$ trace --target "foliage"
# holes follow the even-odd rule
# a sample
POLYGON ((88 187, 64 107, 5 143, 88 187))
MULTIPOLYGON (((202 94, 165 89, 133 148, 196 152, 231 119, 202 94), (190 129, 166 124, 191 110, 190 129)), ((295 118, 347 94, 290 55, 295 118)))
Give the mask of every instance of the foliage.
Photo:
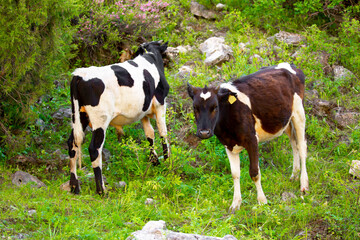
POLYGON ((120 55, 125 52, 132 52, 132 47, 137 45, 149 39, 149 40, 167 25, 164 20, 166 17, 169 4, 165 1, 149 1, 145 2, 138 0, 134 0, 126 1, 120 0, 113 3, 107 3, 103 1, 95 1, 91 0, 86 2, 82 13, 79 14, 77 26, 78 30, 75 36, 75 42, 78 47, 76 62, 79 66, 92 65, 108 64, 121 61, 120 55))
POLYGON ((15 130, 25 126, 26 123, 34 119, 30 109, 31 105, 52 86, 53 80, 58 80, 62 73, 68 69, 68 61, 72 44, 72 36, 73 32, 70 24, 70 20, 77 10, 77 2, 70 0, 64 0, 56 1, 50 0, 40 1, 36 0, 30 1, 1 0, 1 10, 0 28, 0 45, 1 85, 0 110, 1 122, 0 135, 7 137, 4 139, 0 139, 0 145, 10 144, 10 146, 14 143, 12 134, 15 130))

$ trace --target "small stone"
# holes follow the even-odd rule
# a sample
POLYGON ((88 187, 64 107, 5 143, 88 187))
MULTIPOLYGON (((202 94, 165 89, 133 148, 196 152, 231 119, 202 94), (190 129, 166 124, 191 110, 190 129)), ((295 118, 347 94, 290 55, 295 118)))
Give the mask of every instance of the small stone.
POLYGON ((32 215, 36 213, 36 210, 32 209, 30 210, 28 210, 28 215, 32 216, 32 215))
POLYGON ((125 188, 127 186, 126 182, 122 181, 120 181, 114 185, 116 186, 114 187, 119 188, 125 188))
POLYGON ((350 167, 349 174, 353 175, 355 177, 360 178, 360 160, 352 160, 351 166, 350 167))
POLYGON ((151 198, 147 198, 145 201, 145 205, 153 205, 154 204, 154 200, 151 198))

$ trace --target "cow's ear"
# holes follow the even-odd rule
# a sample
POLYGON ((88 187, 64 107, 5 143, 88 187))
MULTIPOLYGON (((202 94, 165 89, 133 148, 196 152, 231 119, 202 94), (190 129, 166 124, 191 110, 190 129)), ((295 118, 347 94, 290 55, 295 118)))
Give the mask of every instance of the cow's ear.
POLYGON ((168 46, 168 41, 166 42, 162 45, 161 44, 160 49, 161 53, 164 53, 166 50, 168 46))
POLYGON ((187 90, 189 95, 193 100, 194 98, 194 97, 199 90, 201 88, 195 87, 194 87, 188 83, 187 84, 187 90))
POLYGON ((236 94, 225 88, 222 88, 217 90, 217 94, 219 102, 226 101, 228 101, 230 95, 235 96, 233 95, 237 95, 236 94))
POLYGON ((138 50, 136 51, 135 56, 143 55, 145 52, 145 48, 143 46, 139 46, 138 50))

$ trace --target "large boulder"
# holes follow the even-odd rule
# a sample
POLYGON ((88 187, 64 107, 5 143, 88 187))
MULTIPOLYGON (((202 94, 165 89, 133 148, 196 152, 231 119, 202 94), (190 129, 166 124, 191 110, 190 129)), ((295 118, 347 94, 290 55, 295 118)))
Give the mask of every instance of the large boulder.
POLYGON ((34 187, 40 188, 41 187, 46 187, 46 185, 36 177, 28 173, 21 171, 16 171, 12 176, 12 183, 17 186, 20 186, 29 183, 31 183, 31 186, 34 187))
POLYGON ((221 238, 217 237, 205 236, 194 234, 190 234, 175 232, 166 229, 166 223, 162 220, 157 221, 150 221, 144 225, 144 227, 140 230, 132 233, 127 239, 128 240, 184 240, 236 240, 235 236, 229 235, 224 236, 226 237, 221 238))
POLYGON ((223 37, 211 37, 201 44, 200 45, 200 50, 201 52, 206 54, 205 64, 209 66, 217 65, 229 60, 234 57, 233 56, 233 52, 230 46, 224 44, 225 40, 223 37))
POLYGON ((206 9, 205 6, 202 5, 194 1, 191 2, 190 10, 192 14, 198 17, 202 17, 206 19, 215 19, 216 17, 216 13, 213 11, 206 9))

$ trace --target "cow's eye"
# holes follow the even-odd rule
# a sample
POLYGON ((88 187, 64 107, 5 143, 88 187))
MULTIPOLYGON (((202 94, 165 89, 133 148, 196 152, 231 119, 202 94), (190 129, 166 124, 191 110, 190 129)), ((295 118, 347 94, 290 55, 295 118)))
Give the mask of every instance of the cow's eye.
POLYGON ((218 110, 218 106, 212 106, 210 109, 212 113, 217 111, 218 110))
POLYGON ((199 112, 200 110, 198 106, 194 106, 194 112, 199 112))

